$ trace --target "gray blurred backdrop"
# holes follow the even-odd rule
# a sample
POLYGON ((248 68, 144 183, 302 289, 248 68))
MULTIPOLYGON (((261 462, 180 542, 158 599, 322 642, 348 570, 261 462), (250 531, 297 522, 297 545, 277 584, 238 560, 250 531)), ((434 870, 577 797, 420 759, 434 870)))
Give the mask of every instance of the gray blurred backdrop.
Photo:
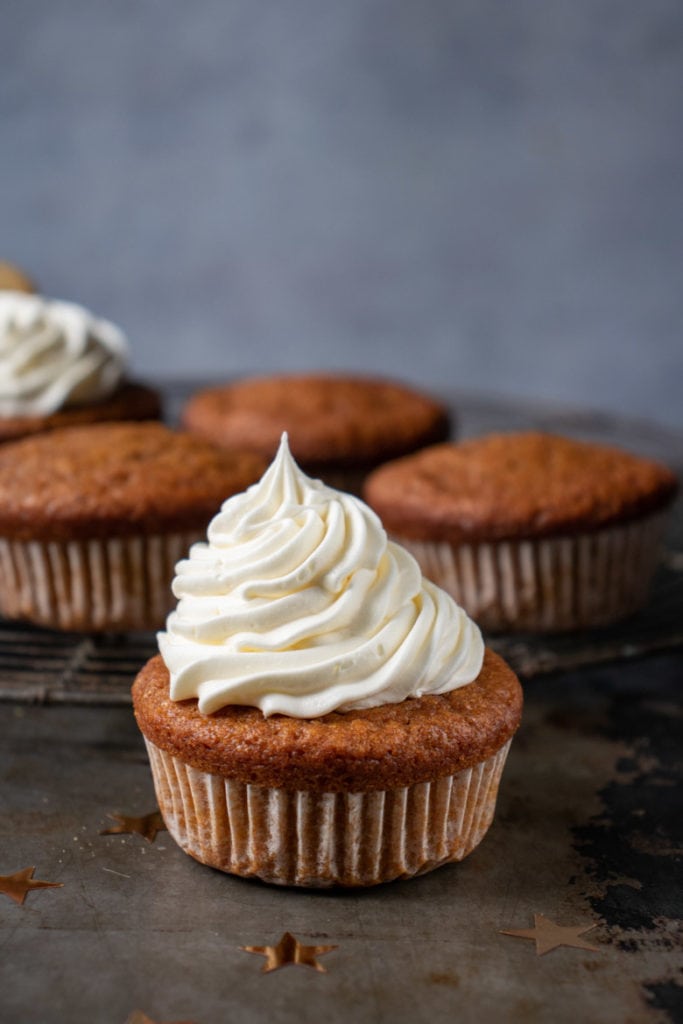
POLYGON ((119 322, 129 335, 139 376, 205 378, 305 368, 349 368, 407 378, 441 392, 465 390, 556 401, 651 418, 683 428, 683 3, 667 0, 213 0, 3 0, 0 39, 0 257, 24 265, 48 294, 77 300, 119 322))

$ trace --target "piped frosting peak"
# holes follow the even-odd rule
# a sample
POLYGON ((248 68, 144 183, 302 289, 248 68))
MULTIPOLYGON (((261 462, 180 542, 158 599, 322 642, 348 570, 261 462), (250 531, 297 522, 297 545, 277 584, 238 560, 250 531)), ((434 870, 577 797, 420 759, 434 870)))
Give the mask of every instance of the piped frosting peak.
POLYGON ((171 699, 197 698, 200 711, 209 714, 226 705, 258 706, 266 716, 277 713, 303 718, 397 702, 427 694, 440 694, 473 681, 480 672, 484 645, 478 628, 447 594, 423 578, 415 559, 400 546, 388 540, 379 518, 363 502, 304 475, 293 460, 284 434, 276 458, 259 483, 226 501, 208 528, 208 542, 193 545, 188 558, 177 564, 173 590, 179 602, 159 637, 160 650, 171 675, 171 699))

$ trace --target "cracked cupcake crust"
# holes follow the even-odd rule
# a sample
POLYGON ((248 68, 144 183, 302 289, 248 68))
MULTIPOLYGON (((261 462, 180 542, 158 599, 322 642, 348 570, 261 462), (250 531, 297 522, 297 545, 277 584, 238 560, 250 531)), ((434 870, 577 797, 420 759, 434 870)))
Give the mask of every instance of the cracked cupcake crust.
POLYGON ((487 649, 482 670, 475 681, 443 695, 422 697, 360 711, 335 712, 316 719, 295 719, 279 714, 266 719, 257 708, 229 706, 208 716, 198 712, 196 700, 174 702, 169 699, 169 673, 160 655, 150 660, 140 672, 133 687, 134 710, 140 730, 153 744, 194 768, 258 786, 315 792, 356 792, 393 789, 445 777, 492 757, 512 736, 518 727, 522 709, 522 689, 513 671, 493 652, 487 649))

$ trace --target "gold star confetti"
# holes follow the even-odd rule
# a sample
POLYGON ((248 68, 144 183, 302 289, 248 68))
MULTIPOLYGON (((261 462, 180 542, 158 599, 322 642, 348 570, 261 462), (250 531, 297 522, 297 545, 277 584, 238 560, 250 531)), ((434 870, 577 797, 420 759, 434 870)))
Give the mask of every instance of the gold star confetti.
POLYGON ((33 875, 36 867, 28 867, 9 875, 0 875, 0 892, 5 894, 21 906, 24 902, 27 894, 30 890, 52 887, 62 887, 63 883, 34 880, 33 875))
POLYGON ((138 834, 142 836, 149 842, 153 842, 158 832, 167 830, 159 810, 140 817, 126 816, 115 813, 108 813, 109 817, 119 823, 101 831, 99 835, 122 834, 138 834))
POLYGON ((155 1021, 142 1011, 138 1010, 134 1010, 127 1018, 125 1024, 195 1024, 191 1021, 181 1021, 171 1022, 155 1021))
POLYGON ((596 927, 596 923, 586 926, 561 926, 552 921, 541 914, 534 914, 534 929, 501 930, 501 934, 522 938, 534 940, 536 944, 536 954, 541 956, 561 946, 583 949, 599 953, 599 948, 579 937, 596 927))
POLYGON ((246 946, 240 947, 243 951, 258 954, 266 957, 266 962, 262 968, 262 972, 269 972, 291 964, 296 964, 310 967, 319 972, 326 973, 326 968, 317 961, 317 957, 336 949, 337 945, 315 946, 302 945, 290 932, 285 932, 277 944, 273 946, 246 946))

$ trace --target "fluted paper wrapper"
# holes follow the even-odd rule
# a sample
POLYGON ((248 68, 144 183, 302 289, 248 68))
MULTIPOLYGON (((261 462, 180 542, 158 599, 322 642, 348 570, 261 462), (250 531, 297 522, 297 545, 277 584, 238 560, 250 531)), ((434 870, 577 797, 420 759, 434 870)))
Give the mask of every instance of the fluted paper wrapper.
POLYGON ((423 542, 394 537, 413 554, 425 575, 448 592, 486 630, 562 631, 604 625, 630 615, 645 603, 657 562, 666 516, 660 513, 637 521, 581 535, 454 545, 444 542, 423 542))
POLYGON ((510 741, 489 759, 449 777, 388 791, 346 793, 289 791, 246 784, 193 768, 146 740, 159 807, 170 834, 183 850, 206 865, 245 877, 256 877, 270 883, 304 887, 369 886, 426 872, 446 862, 461 860, 479 844, 493 819, 499 783, 510 741))
POLYGON ((0 570, 3 582, 0 592, 0 613, 8 618, 25 619, 45 626, 67 630, 95 631, 125 629, 152 629, 163 626, 166 616, 176 602, 171 590, 175 564, 203 534, 194 531, 164 535, 70 541, 21 541, 0 539, 0 570))

